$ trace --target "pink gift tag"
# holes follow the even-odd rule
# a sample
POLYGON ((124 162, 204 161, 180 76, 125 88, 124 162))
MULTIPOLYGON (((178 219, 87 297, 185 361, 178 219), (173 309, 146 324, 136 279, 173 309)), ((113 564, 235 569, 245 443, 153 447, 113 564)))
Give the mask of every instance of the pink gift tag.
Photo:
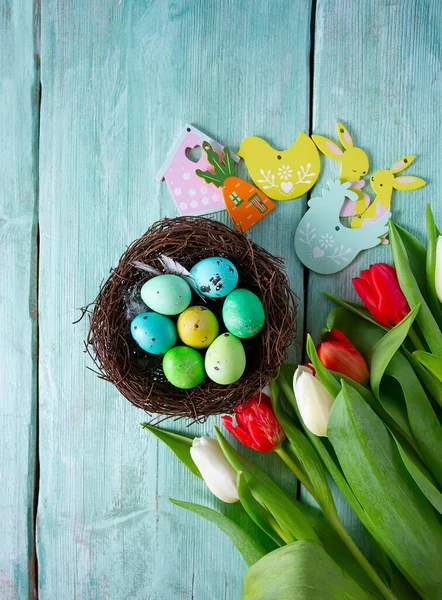
MULTIPOLYGON (((196 148, 202 148, 203 141, 208 141, 221 158, 223 148, 221 144, 191 125, 186 125, 185 129, 175 143, 157 177, 158 181, 165 180, 173 197, 180 215, 195 215, 212 213, 221 211, 226 209, 223 199, 222 191, 211 183, 206 183, 195 174, 196 169, 212 171, 212 167, 208 161, 206 152, 201 152, 201 156, 197 162, 192 161, 186 154, 186 149, 188 154, 196 148)), ((238 163, 240 158, 232 153, 233 160, 238 163)))

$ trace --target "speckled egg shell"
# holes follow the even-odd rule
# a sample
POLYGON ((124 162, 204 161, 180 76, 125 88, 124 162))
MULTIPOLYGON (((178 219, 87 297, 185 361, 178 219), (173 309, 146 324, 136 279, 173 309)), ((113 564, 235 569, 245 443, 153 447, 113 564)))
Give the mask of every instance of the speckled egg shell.
POLYGON ((219 333, 219 327, 218 322, 213 312, 205 307, 199 306, 190 307, 180 314, 177 324, 177 328, 178 334, 184 344, 193 348, 202 349, 209 347, 219 333))
POLYGON ((177 338, 177 334, 176 327, 172 320, 165 316, 151 312, 146 312, 138 315, 131 323, 130 327, 132 336, 139 346, 145 351, 151 354, 164 354, 175 345, 177 338))
POLYGON ((224 333, 217 337, 208 349, 205 358, 205 367, 207 375, 215 382, 221 385, 227 385, 236 381, 243 375, 246 364, 246 359, 244 349, 240 340, 230 333, 224 333))
POLYGON ((177 275, 169 274, 165 274, 154 277, 142 285, 141 292, 141 297, 145 304, 154 311, 164 315, 175 315, 180 313, 188 307, 191 301, 192 293, 190 286, 186 281, 177 275))
POLYGON ((163 371, 168 381, 176 387, 183 389, 190 389, 199 385, 205 378, 204 362, 200 353, 195 349, 185 346, 176 346, 168 351, 163 358, 163 371))
POLYGON ((200 293, 205 296, 211 298, 222 298, 227 296, 230 292, 234 290, 238 282, 238 272, 234 264, 226 258, 218 257, 211 257, 202 260, 192 267, 190 272, 200 293))
POLYGON ((246 289, 238 288, 229 294, 224 303, 222 312, 223 320, 227 328, 231 333, 240 338, 250 338, 258 334, 264 325, 265 321, 265 312, 261 300, 252 292, 246 289))

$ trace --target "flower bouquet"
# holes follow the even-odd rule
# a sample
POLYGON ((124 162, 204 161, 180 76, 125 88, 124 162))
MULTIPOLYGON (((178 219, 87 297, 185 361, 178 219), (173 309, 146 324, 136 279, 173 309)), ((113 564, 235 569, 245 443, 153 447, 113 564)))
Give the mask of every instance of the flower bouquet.
POLYGON ((329 314, 321 342, 315 346, 310 335, 307 339, 308 364, 301 366, 282 365, 279 376, 270 383, 270 388, 243 403, 233 416, 221 418, 226 430, 244 445, 258 452, 275 452, 316 501, 318 509, 305 505, 276 484, 269 475, 233 447, 224 434, 215 427, 216 439, 205 437, 194 440, 144 424, 145 428, 165 442, 192 473, 201 478, 222 502, 237 504, 259 528, 259 535, 251 535, 239 523, 212 509, 178 500, 171 501, 213 522, 230 537, 248 565, 242 592, 242 600, 329 599, 434 599, 441 598, 442 515, 442 241, 429 206, 427 210, 427 247, 400 226, 390 223, 390 244, 394 266, 375 264, 352 281, 363 305, 330 296, 338 307, 329 314), (370 560, 362 553, 339 518, 329 481, 332 480, 371 538, 372 555, 370 560))

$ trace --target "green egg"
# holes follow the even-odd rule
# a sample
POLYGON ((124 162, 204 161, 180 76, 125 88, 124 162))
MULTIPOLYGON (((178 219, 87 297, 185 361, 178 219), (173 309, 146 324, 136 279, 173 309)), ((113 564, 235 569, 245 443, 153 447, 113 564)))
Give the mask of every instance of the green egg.
POLYGON ((192 292, 188 283, 182 278, 173 274, 165 274, 154 277, 143 284, 140 291, 141 297, 147 306, 157 313, 170 316, 179 314, 189 306, 192 296, 192 292))
POLYGON ((208 349, 205 358, 205 367, 207 375, 215 382, 221 385, 228 385, 238 380, 243 375, 246 364, 246 358, 244 349, 240 340, 230 333, 223 333, 215 339, 208 349))
POLYGON ((199 385, 204 379, 205 375, 204 362, 201 354, 195 349, 184 346, 176 346, 168 351, 164 356, 162 365, 164 374, 169 382, 176 387, 183 389, 190 389, 199 385))
POLYGON ((250 338, 258 334, 264 326, 265 320, 265 312, 261 300, 252 292, 246 289, 238 288, 230 293, 225 300, 223 307, 222 316, 227 329, 233 334, 240 338, 250 338))

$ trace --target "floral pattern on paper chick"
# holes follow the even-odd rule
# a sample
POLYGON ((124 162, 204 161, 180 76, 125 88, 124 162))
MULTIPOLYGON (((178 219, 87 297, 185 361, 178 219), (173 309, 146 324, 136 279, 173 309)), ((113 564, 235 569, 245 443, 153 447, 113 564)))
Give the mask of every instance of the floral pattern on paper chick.
POLYGON ((340 180, 327 182, 328 187, 322 190, 322 196, 313 197, 308 201, 309 208, 299 224, 295 234, 295 250, 302 263, 312 271, 322 274, 330 274, 338 272, 348 265, 361 251, 375 246, 381 243, 381 239, 388 231, 388 220, 391 216, 388 211, 378 220, 360 229, 353 229, 345 226, 340 222, 339 214, 343 203, 346 197, 353 201, 357 200, 357 194, 348 188, 352 187, 350 182, 341 183, 340 180))
POLYGON ((246 137, 242 142, 238 155, 244 159, 250 175, 256 186, 274 200, 290 200, 301 196, 311 189, 320 174, 320 158, 318 150, 309 136, 301 132, 296 141, 288 150, 274 150, 265 140, 255 136, 246 137))

